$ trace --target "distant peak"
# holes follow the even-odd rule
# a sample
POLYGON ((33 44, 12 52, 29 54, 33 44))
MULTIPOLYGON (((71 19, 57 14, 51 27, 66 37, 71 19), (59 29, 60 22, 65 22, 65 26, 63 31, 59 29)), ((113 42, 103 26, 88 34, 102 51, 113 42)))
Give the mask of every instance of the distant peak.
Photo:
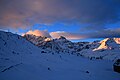
POLYGON ((59 39, 66 39, 64 36, 60 36, 59 39))
POLYGON ((114 38, 115 42, 118 44, 120 44, 120 38, 114 38))
POLYGON ((105 38, 104 40, 100 41, 100 46, 97 48, 92 51, 94 51, 104 49, 114 49, 112 48, 116 49, 119 49, 119 46, 118 46, 120 43, 120 38, 105 38))
POLYGON ((117 42, 115 43, 120 44, 120 38, 105 38, 104 40, 100 41, 100 43, 107 42, 117 42))

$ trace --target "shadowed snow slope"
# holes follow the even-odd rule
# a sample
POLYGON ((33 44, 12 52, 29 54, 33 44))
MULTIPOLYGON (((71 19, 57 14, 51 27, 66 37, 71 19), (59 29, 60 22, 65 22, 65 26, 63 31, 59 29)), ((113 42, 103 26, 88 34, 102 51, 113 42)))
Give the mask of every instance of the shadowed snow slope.
POLYGON ((103 60, 89 60, 89 59, 74 55, 66 53, 65 54, 61 53, 61 54, 56 53, 52 54, 52 52, 42 53, 42 52, 47 50, 45 49, 41 49, 39 46, 39 48, 31 43, 25 39, 18 35, 6 32, 0 31, 0 80, 116 80, 120 79, 120 74, 113 71, 112 67, 113 63, 114 62, 103 60))

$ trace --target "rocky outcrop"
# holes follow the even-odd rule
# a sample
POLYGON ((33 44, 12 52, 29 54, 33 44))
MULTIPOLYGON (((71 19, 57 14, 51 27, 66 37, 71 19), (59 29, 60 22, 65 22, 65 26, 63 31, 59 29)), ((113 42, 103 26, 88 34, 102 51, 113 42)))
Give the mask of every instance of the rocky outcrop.
POLYGON ((113 67, 114 71, 120 73, 120 59, 117 59, 113 65, 113 67))

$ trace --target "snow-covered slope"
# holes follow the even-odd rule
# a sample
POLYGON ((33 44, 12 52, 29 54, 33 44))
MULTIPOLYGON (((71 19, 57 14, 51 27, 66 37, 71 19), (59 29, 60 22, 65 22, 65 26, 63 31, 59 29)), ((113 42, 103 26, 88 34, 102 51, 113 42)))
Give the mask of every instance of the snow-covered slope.
MULTIPOLYGON (((70 54, 69 55, 64 52, 66 54, 60 53, 62 54, 57 54, 59 53, 52 54, 52 52, 43 53, 43 51, 46 51, 46 49, 42 49, 40 46, 39 48, 28 41, 22 37, 18 35, 6 32, 4 32, 0 31, 0 80, 119 80, 120 78, 120 74, 113 71, 112 66, 113 66, 113 62, 112 61, 100 60, 89 60, 89 59, 74 55, 70 54)), ((83 43, 83 44, 89 45, 88 44, 88 43, 83 43)), ((79 45, 82 44, 80 42, 79 45)))

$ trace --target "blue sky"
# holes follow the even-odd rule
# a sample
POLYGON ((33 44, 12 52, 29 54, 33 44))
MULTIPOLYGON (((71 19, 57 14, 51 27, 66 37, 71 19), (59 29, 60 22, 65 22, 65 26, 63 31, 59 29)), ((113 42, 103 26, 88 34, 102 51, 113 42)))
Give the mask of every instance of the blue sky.
MULTIPOLYGON (((98 39, 102 39, 108 37, 120 37, 120 0, 74 0, 28 0, 0 0, 0 29, 3 30, 8 30, 14 33, 22 34, 31 31, 31 33, 33 33, 39 30, 39 33, 44 33, 49 35, 54 38, 56 38, 60 36, 65 36, 67 39, 77 41, 82 40, 86 40, 90 41, 98 39)), ((40 36, 44 36, 46 35, 42 35, 40 36)))

